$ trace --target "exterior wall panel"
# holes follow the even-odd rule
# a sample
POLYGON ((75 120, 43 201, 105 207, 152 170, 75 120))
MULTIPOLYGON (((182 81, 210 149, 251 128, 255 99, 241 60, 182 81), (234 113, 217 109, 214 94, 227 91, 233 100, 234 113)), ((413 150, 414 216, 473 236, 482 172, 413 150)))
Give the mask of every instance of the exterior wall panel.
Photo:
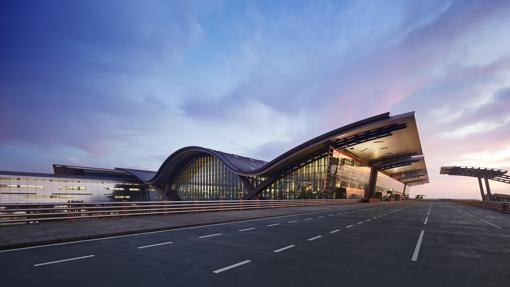
POLYGON ((43 176, 4 175, 0 174, 0 203, 30 203, 63 202, 99 202, 112 201, 135 200, 145 200, 140 184, 131 182, 96 179, 82 179, 65 177, 43 176))

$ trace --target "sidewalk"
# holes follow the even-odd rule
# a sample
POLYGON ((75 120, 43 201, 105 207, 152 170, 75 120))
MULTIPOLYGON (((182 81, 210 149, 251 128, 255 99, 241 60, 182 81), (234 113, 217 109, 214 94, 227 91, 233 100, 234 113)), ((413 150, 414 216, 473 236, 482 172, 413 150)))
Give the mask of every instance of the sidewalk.
POLYGON ((361 203, 351 203, 347 204, 281 208, 235 211, 194 213, 157 216, 139 216, 128 218, 120 218, 85 220, 79 220, 71 222, 47 222, 35 224, 13 225, 0 226, 0 250, 64 242, 130 234, 137 233, 173 229, 187 227, 229 222, 268 217, 303 213, 324 212, 332 210, 344 210, 369 207, 369 205, 361 203))

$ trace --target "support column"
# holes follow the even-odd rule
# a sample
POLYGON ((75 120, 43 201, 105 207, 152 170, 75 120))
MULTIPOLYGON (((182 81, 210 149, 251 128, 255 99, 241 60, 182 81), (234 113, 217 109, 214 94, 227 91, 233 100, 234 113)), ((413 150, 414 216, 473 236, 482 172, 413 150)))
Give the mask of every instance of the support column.
POLYGON ((336 181, 336 176, 338 168, 338 158, 334 158, 334 152, 335 148, 333 146, 329 146, 329 151, 327 157, 328 161, 327 165, 326 176, 324 183, 324 187, 323 192, 321 198, 330 198, 330 193, 332 196, 336 181))
MULTIPOLYGON (((253 193, 254 187, 246 176, 239 176, 240 180, 244 183, 243 184, 247 190, 247 195, 253 193)), ((243 199, 257 199, 256 197, 248 198, 244 197, 243 199)))
POLYGON ((478 181, 481 195, 482 201, 486 201, 486 197, 485 196, 482 182, 480 177, 478 177, 478 181))
POLYGON ((488 178, 483 178, 485 179, 485 183, 487 194, 487 200, 492 200, 492 196, 491 192, 488 178))
POLYGON ((369 180, 368 188, 365 193, 365 199, 373 198, 374 196, 377 181, 378 169, 375 167, 371 167, 370 175, 369 180))
POLYGON ((403 198, 404 199, 406 199, 406 194, 405 193, 407 186, 407 184, 404 184, 404 187, 402 192, 403 198))

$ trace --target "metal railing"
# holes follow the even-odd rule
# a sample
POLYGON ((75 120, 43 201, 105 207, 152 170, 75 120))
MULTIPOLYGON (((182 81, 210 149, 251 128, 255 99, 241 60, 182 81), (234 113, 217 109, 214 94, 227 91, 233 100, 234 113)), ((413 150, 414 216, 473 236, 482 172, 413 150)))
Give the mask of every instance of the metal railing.
POLYGON ((224 211, 246 210, 272 208, 293 207, 337 204, 352 203, 359 202, 359 200, 333 199, 315 199, 313 200, 230 200, 208 201, 168 201, 146 202, 114 202, 92 203, 63 203, 41 204, 0 204, 0 224, 13 224, 36 223, 50 221, 69 221, 87 219, 108 218, 153 215, 160 215, 201 212, 224 211))
POLYGON ((510 202, 492 201, 488 201, 468 200, 454 200, 457 202, 468 205, 478 207, 484 208, 491 209, 504 213, 509 213, 510 215, 510 202))

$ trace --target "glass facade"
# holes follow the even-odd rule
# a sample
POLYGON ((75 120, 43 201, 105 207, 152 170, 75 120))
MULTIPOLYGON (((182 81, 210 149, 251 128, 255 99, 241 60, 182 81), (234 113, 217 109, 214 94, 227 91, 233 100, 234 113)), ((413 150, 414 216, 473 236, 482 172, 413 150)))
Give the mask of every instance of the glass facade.
POLYGON ((141 184, 129 182, 98 179, 80 179, 76 178, 35 176, 9 175, 0 175, 0 203, 19 203, 84 202, 94 202, 117 201, 133 200, 137 201, 146 200, 141 184))
POLYGON ((376 192, 381 192, 383 196, 386 196, 385 192, 390 194, 394 194, 398 193, 401 194, 404 190, 404 184, 380 172, 379 171, 376 188, 376 192))
MULTIPOLYGON (((199 157, 186 164, 176 179, 168 183, 164 188, 134 182, 130 179, 114 179, 102 178, 98 179, 68 176, 52 175, 0 174, 0 203, 81 202, 128 201, 163 200, 167 198, 162 197, 169 187, 171 192, 176 192, 178 198, 170 198, 175 200, 179 198, 183 200, 224 200, 243 199, 248 194, 249 186, 256 187, 268 178, 257 176, 247 177, 243 179, 232 171, 220 160, 210 155, 199 157)), ((329 152, 292 167, 257 195, 259 199, 306 199, 339 198, 355 199, 364 197, 365 191, 368 187, 370 172, 370 168, 343 152, 335 150, 329 152)), ((376 197, 384 197, 402 193, 405 185, 379 171, 376 187, 376 197)))
POLYGON ((210 200, 233 199, 241 199, 247 194, 247 190, 239 176, 234 173, 229 169, 219 160, 211 156, 203 156, 187 164, 172 186, 172 190, 176 190, 181 200, 210 200))
MULTIPOLYGON (((369 167, 338 151, 334 150, 331 154, 327 154, 304 164, 277 180, 272 184, 261 192, 259 199, 308 199, 331 198, 346 198, 351 199, 364 197, 365 190, 368 188, 370 173, 369 167)), ((376 192, 380 192, 384 197, 388 193, 401 193, 405 185, 379 171, 376 187, 376 192)))
POLYGON ((303 164, 303 165, 279 179, 262 191, 258 198, 262 199, 315 199, 324 197, 323 192, 325 187, 328 162, 328 156, 326 155, 319 158, 303 164))
POLYGON ((337 151, 334 151, 333 156, 338 164, 335 176, 334 191, 339 197, 351 199, 364 197, 365 190, 368 188, 370 172, 370 168, 347 156, 337 151))

